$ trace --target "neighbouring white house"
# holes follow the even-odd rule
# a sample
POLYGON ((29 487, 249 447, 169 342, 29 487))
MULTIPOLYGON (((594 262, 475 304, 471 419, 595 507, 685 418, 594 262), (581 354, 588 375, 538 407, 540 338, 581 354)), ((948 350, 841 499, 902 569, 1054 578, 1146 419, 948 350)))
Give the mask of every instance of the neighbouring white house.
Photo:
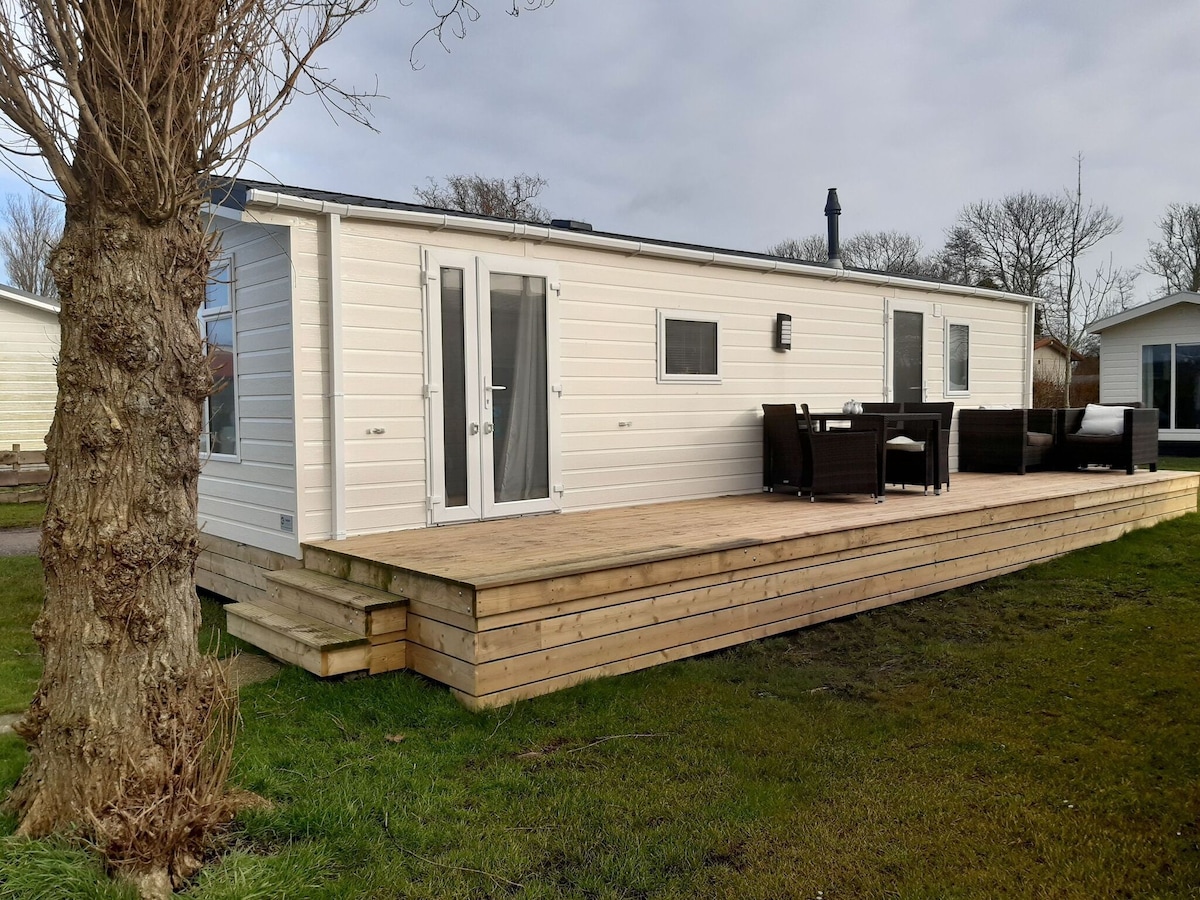
POLYGON ((1089 327, 1089 331, 1100 336, 1100 396, 1102 403, 1137 399, 1160 410, 1160 442, 1194 443, 1200 441, 1200 293, 1178 292, 1100 320, 1089 327))
POLYGON ((212 196, 211 227, 219 233, 221 255, 201 319, 212 352, 218 355, 218 390, 208 404, 199 516, 205 534, 298 559, 303 542, 532 513, 569 511, 761 491, 761 404, 805 401, 815 410, 840 409, 846 400, 953 400, 959 405, 1031 404, 1034 299, 1003 292, 597 231, 578 221, 545 225, 494 219, 402 203, 240 180, 212 196))
POLYGON ((1066 383, 1067 361, 1068 355, 1074 365, 1084 358, 1075 350, 1069 350, 1063 342, 1051 336, 1043 336, 1035 339, 1033 355, 1033 379, 1061 385, 1066 383))
POLYGON ((55 301, 29 294, 12 287, 0 285, 0 450, 9 450, 12 444, 20 444, 22 450, 43 450, 54 412, 57 392, 56 359, 59 348, 58 305, 55 301))

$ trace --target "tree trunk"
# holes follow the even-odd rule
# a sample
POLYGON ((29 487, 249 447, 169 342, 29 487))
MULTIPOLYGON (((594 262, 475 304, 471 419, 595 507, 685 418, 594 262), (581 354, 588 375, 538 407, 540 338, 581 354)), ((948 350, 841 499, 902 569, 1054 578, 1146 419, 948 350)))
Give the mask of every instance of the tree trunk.
POLYGON ((31 749, 27 766, 8 803, 20 818, 20 833, 36 836, 76 826, 97 842, 111 867, 138 883, 144 896, 161 896, 198 868, 199 844, 213 823, 230 815, 224 791, 233 711, 220 670, 198 651, 199 605, 194 586, 199 437, 202 401, 211 383, 196 322, 207 275, 208 244, 197 204, 161 224, 98 200, 68 205, 64 235, 51 261, 62 305, 57 408, 46 446, 51 475, 41 546, 47 597, 34 629, 46 663, 37 694, 17 729, 31 749))

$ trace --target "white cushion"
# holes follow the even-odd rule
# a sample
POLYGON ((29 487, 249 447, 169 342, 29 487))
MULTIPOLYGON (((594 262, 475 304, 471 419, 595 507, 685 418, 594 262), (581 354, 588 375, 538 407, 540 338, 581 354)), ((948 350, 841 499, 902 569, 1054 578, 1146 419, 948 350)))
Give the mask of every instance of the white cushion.
POLYGON ((908 452, 923 452, 926 444, 922 441, 916 441, 906 436, 900 435, 887 440, 886 444, 888 448, 908 452))
POLYGON ((1125 410, 1131 408, 1122 406, 1103 406, 1088 403, 1080 427, 1076 433, 1083 435, 1106 436, 1118 436, 1123 434, 1125 410))

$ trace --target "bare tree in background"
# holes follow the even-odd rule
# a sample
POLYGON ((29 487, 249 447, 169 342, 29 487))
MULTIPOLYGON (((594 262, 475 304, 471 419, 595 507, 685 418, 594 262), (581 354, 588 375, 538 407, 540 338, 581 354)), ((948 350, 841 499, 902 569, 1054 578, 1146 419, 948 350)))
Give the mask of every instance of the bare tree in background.
POLYGON ((49 266, 50 253, 61 236, 62 224, 59 204, 40 192, 30 192, 26 195, 8 194, 0 214, 0 259, 6 271, 8 283, 25 292, 44 297, 56 297, 57 291, 49 266))
MULTIPOLYGON (((1009 292, 1043 298, 1048 304, 1066 302, 1076 291, 1075 265, 1079 257, 1119 229, 1121 221, 1103 206, 1083 206, 1081 194, 1069 192, 1059 196, 1023 192, 1008 195, 999 201, 980 201, 964 206, 948 236, 948 242, 942 253, 942 259, 963 260, 964 273, 977 275, 976 282, 1009 292)), ((1043 311, 1039 309, 1036 327, 1039 334, 1046 327, 1043 311)))
POLYGON ((429 177, 427 187, 414 187, 415 196, 424 205, 507 219, 547 223, 553 218, 549 211, 534 202, 548 183, 541 176, 522 173, 507 179, 501 177, 491 178, 476 174, 446 176, 441 182, 429 177))
MULTIPOLYGON (((28 764, 7 802, 25 836, 72 830, 94 841, 110 867, 133 882, 143 897, 162 897, 199 867, 207 835, 234 810, 224 784, 233 715, 222 675, 197 646, 200 611, 194 587, 201 406, 213 383, 195 319, 205 293, 212 246, 201 207, 213 173, 237 167, 252 142, 298 91, 311 92, 355 120, 366 121, 367 97, 339 88, 314 62, 314 54, 375 0, 58 0, 0 0, 0 148, 22 157, 39 154, 65 203, 65 230, 50 262, 61 302, 57 407, 46 445, 51 474, 40 551, 45 572, 46 602, 34 628, 45 662, 36 697, 16 729, 29 745, 28 764)), ((473 7, 456 1, 435 27, 473 7)))
POLYGON ((767 248, 765 252, 769 255, 801 261, 823 263, 828 260, 828 250, 827 235, 820 233, 815 233, 800 239, 787 239, 767 248))
MULTIPOLYGON (((919 238, 899 231, 861 232, 843 241, 840 248, 843 264, 847 266, 917 276, 931 274, 932 264, 921 257, 922 243, 919 238)), ((769 255, 824 264, 828 258, 827 235, 816 233, 800 239, 785 240, 767 249, 769 255)))
POLYGON ((1195 203, 1181 204, 1170 204, 1158 224, 1162 237, 1161 241, 1151 241, 1144 270, 1149 273, 1163 279, 1166 294, 1183 291, 1200 292, 1200 204, 1195 203))
POLYGON ((922 256, 922 241, 913 235, 894 231, 859 232, 842 243, 843 262, 854 267, 898 274, 921 275, 928 274, 929 268, 922 256))
POLYGON ((1127 274, 1109 264, 1107 277, 1100 269, 1092 283, 1080 279, 1079 258, 1100 241, 1120 230, 1121 219, 1110 212, 1105 205, 1084 204, 1082 189, 1082 153, 1077 158, 1077 181, 1074 192, 1066 191, 1063 198, 1064 224, 1060 228, 1060 258, 1056 269, 1053 289, 1048 295, 1042 322, 1044 330, 1062 342, 1067 348, 1064 378, 1065 402, 1069 407, 1073 369, 1071 351, 1078 350, 1088 324, 1100 317, 1100 310, 1116 299, 1132 282, 1127 274))

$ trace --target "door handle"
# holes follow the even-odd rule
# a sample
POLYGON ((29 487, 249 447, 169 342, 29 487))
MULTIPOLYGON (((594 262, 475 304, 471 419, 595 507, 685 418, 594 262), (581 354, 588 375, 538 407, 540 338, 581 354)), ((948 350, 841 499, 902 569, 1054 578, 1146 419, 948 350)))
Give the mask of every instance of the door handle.
POLYGON ((485 434, 491 434, 494 430, 494 424, 490 421, 483 424, 483 430, 485 434))

